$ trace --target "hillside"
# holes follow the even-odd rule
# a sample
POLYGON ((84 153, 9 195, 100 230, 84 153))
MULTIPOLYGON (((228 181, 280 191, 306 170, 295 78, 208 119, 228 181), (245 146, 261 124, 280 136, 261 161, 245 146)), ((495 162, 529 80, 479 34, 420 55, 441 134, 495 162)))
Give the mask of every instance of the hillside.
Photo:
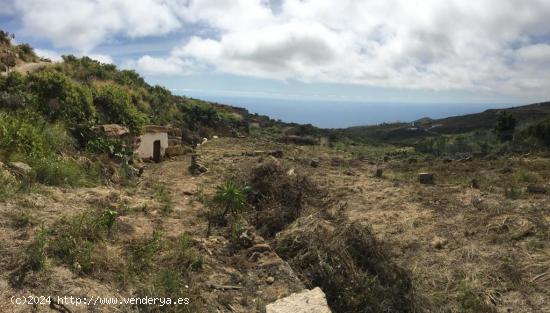
POLYGON ((371 126, 353 127, 339 131, 342 135, 361 141, 361 139, 369 139, 397 143, 414 139, 419 139, 443 135, 461 134, 475 131, 492 130, 496 124, 498 116, 501 112, 506 112, 512 114, 518 122, 518 127, 522 127, 544 119, 550 117, 550 102, 539 103, 503 109, 490 109, 480 113, 471 114, 460 116, 456 116, 440 119, 432 119, 426 118, 410 123, 404 123, 386 124, 371 126))

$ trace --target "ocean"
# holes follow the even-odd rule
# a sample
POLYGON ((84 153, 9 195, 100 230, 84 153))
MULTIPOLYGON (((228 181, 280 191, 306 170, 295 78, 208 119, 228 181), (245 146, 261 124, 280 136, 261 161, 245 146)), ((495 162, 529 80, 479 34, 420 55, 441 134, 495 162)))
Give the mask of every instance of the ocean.
POLYGON ((434 119, 481 112, 488 109, 505 108, 515 106, 511 104, 444 103, 423 103, 365 102, 297 100, 239 97, 231 97, 200 95, 186 95, 191 97, 246 108, 252 113, 256 113, 287 122, 293 122, 312 125, 323 128, 342 128, 354 126, 372 125, 395 122, 410 122, 425 117, 434 119))

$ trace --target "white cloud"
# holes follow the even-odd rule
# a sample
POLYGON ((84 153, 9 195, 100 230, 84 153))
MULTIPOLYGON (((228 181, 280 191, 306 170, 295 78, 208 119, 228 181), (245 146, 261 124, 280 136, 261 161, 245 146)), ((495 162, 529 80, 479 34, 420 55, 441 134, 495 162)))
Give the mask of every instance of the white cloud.
POLYGON ((310 82, 331 82, 388 87, 446 90, 460 89, 533 96, 545 96, 545 90, 550 90, 550 81, 545 78, 550 68, 550 0, 517 1, 509 0, 448 1, 434 0, 281 0, 275 8, 272 1, 264 0, 116 0, 81 0, 65 1, 17 0, 16 7, 20 12, 25 30, 47 38, 58 45, 87 50, 116 36, 136 37, 160 35, 189 26, 197 31, 181 45, 176 47, 163 58, 145 55, 133 63, 144 72, 170 75, 183 74, 206 68, 233 74, 280 79, 294 79, 310 82))
POLYGON ((16 10, 20 13, 24 31, 30 35, 38 36, 51 40, 57 47, 71 47, 84 51, 88 51, 104 41, 113 39, 116 35, 132 37, 138 37, 164 34, 174 30, 181 26, 180 21, 167 3, 159 0, 142 0, 138 1, 128 0, 98 0, 94 1, 86 0, 52 0, 48 1, 38 0, 18 0, 13 2, 16 10))
POLYGON ((35 52, 38 56, 44 58, 52 60, 50 61, 58 62, 62 60, 62 56, 58 52, 50 50, 44 49, 35 49, 35 52))
POLYGON ((537 93, 541 96, 550 85, 544 78, 550 67, 548 63, 548 44, 536 44, 537 39, 550 37, 550 1, 534 0, 527 3, 494 0, 470 1, 446 1, 372 0, 368 1, 344 0, 336 2, 331 0, 283 0, 279 11, 272 10, 266 1, 240 0, 219 6, 217 1, 192 1, 187 8, 197 20, 218 31, 216 36, 193 37, 184 46, 174 49, 171 58, 191 59, 211 65, 223 72, 252 76, 320 82, 334 82, 405 88, 423 88, 439 90, 459 89, 503 92, 513 94, 537 93))
POLYGON ((146 55, 138 59, 134 66, 140 71, 148 74, 165 75, 183 75, 191 73, 191 65, 189 61, 177 57, 161 58, 154 57, 146 55))
MULTIPOLYGON (((86 56, 94 60, 98 61, 102 63, 109 64, 114 64, 114 61, 111 56, 103 54, 86 54, 86 56)), ((78 56, 82 56, 84 55, 80 55, 78 56)))
MULTIPOLYGON (((51 61, 58 62, 62 60, 62 54, 58 53, 58 52, 46 49, 35 49, 35 53, 40 57, 50 59, 51 61)), ((91 53, 93 54, 86 54, 85 56, 97 61, 108 64, 113 64, 115 63, 111 56, 103 54, 95 54, 91 53)), ((77 53, 76 56, 80 57, 84 56, 84 54, 77 53)))

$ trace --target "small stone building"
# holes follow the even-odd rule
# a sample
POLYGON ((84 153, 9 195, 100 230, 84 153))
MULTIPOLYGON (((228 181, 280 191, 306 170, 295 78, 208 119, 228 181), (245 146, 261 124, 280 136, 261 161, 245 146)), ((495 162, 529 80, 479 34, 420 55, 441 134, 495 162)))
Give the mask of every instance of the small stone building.
POLYGON ((144 127, 142 134, 137 141, 137 147, 135 151, 137 156, 144 160, 153 160, 157 163, 166 156, 170 157, 183 154, 183 149, 181 145, 181 130, 177 128, 153 125, 149 125, 144 127))
POLYGON ((127 146, 131 146, 136 156, 143 160, 152 160, 159 163, 165 157, 171 157, 183 154, 185 150, 181 144, 181 130, 176 128, 163 126, 151 125, 144 126, 142 134, 138 136, 130 133, 128 128, 115 124, 105 124, 98 127, 107 137, 123 141, 127 146))
POLYGON ((159 126, 149 125, 144 127, 142 134, 137 141, 138 145, 136 151, 136 155, 142 159, 146 160, 149 159, 159 162, 165 155, 166 148, 168 147, 168 131, 167 127, 159 126))

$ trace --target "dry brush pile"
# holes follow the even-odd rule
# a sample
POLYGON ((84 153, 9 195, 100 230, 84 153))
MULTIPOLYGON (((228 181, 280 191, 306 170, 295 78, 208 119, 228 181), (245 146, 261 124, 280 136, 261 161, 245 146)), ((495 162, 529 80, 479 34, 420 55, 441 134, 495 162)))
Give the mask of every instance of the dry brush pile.
POLYGON ((343 207, 309 178, 289 171, 276 162, 264 162, 253 169, 248 182, 250 189, 248 200, 254 211, 251 221, 262 234, 271 239, 277 253, 291 265, 309 287, 321 287, 326 294, 331 308, 336 312, 414 312, 411 281, 409 273, 395 264, 386 249, 386 244, 378 241, 368 225, 350 221, 342 212, 343 207))

